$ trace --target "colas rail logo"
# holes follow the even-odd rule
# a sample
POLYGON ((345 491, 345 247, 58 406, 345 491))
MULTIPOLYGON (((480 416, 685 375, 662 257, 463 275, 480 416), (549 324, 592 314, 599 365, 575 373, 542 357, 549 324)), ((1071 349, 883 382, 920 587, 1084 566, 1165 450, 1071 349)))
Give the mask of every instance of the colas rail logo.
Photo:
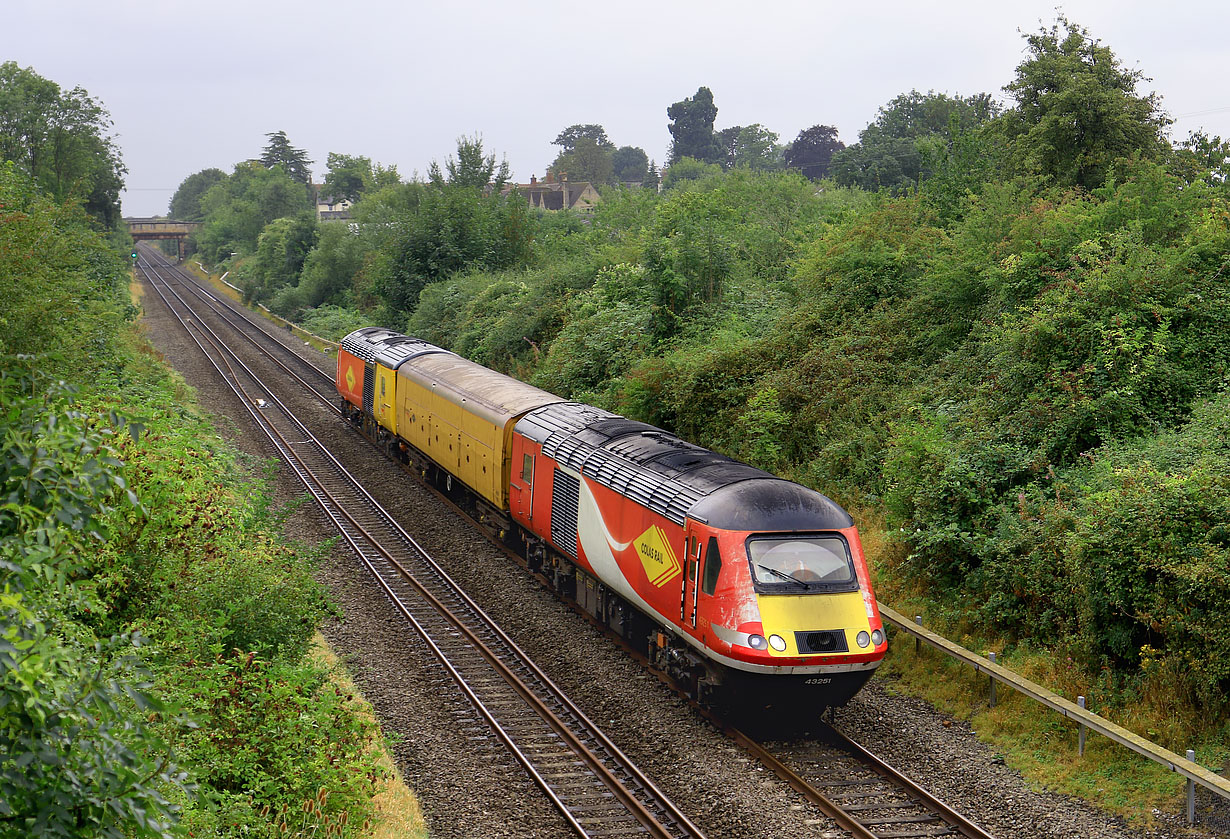
POLYGON ((356 378, 353 365, 351 365, 346 367, 345 377, 345 381, 349 391, 353 393, 355 389, 356 378))
POLYGON ((681 566, 661 528, 653 525, 633 541, 634 547, 641 561, 650 584, 656 587, 660 587, 681 573, 681 566))

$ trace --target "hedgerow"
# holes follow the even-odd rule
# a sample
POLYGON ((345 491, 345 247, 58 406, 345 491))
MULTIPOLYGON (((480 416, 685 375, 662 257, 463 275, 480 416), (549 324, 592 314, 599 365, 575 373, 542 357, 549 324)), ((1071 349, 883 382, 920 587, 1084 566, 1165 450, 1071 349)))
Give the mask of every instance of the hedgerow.
POLYGON ((0 168, 0 285, 14 291, 0 299, 0 836, 116 837, 190 835, 240 836, 355 835, 370 817, 377 771, 371 747, 379 732, 307 653, 316 626, 333 608, 313 576, 311 552, 285 543, 280 531, 282 512, 272 506, 264 468, 241 460, 194 408, 190 392, 124 324, 132 315, 126 266, 72 204, 52 204, 11 167, 0 168))

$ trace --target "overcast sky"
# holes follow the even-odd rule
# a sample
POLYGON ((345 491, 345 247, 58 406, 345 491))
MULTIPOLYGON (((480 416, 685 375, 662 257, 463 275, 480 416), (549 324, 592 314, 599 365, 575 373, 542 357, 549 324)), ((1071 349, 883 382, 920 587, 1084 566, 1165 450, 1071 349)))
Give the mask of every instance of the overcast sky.
MULTIPOLYGON (((126 216, 164 215, 174 190, 189 174, 214 166, 229 172, 238 161, 258 156, 270 132, 281 130, 313 160, 314 180, 322 180, 328 152, 367 156, 410 176, 454 152, 457 136, 480 133, 486 149, 507 157, 517 181, 543 174, 558 150, 550 141, 570 123, 600 123, 617 145, 640 146, 661 165, 669 146, 666 107, 707 85, 716 97, 717 128, 761 122, 786 142, 817 123, 836 125, 844 143, 852 144, 883 103, 910 89, 966 95, 986 91, 999 97, 1025 54, 1022 34, 1055 22, 1054 0, 931 2, 624 0, 615 3, 499 0, 335 0, 204 0, 5 0, 0 25, 0 61, 14 61, 67 88, 80 85, 109 108, 128 173, 122 208, 126 216)), ((1149 79, 1140 92, 1157 91, 1175 122, 1171 136, 1180 139, 1196 128, 1230 138, 1230 4, 1223 0, 1181 2, 1082 0, 1058 7, 1149 79)))

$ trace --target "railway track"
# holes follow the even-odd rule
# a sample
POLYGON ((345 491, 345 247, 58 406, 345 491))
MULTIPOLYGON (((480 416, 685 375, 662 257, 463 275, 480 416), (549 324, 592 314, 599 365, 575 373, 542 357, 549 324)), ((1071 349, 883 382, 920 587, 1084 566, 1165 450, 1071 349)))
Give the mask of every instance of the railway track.
POLYGON ((139 266, 151 285, 232 389, 397 609, 470 702, 478 715, 552 801, 566 822, 581 836, 703 837, 702 833, 618 749, 482 611, 368 493, 221 338, 198 318, 165 277, 165 271, 144 260, 139 266))
MULTIPOLYGON (((460 658, 488 646, 517 649, 489 620, 472 634, 459 628, 481 612, 379 506, 314 439, 305 427, 292 422, 278 447, 392 601, 424 639, 454 638, 461 649, 432 650, 443 661, 451 654, 460 658), (304 458, 319 459, 321 474, 338 476, 314 484, 299 471, 304 458), (353 519, 339 509, 347 492, 364 499, 353 519), (419 619, 409 604, 425 599, 439 617, 419 619)), ((714 725, 850 835, 864 839, 900 839, 947 836, 990 839, 990 835, 831 726, 823 726, 815 735, 786 742, 762 741, 728 724, 709 710, 695 706, 714 725)), ((541 774, 548 768, 571 780, 577 771, 594 771, 588 752, 606 748, 591 747, 588 733, 569 752, 561 746, 563 721, 584 717, 523 654, 511 675, 481 676, 483 666, 492 667, 495 654, 478 652, 485 665, 465 659, 465 666, 442 664, 476 707, 504 709, 529 701, 530 685, 548 685, 553 696, 548 711, 534 713, 547 724, 514 722, 506 728, 495 713, 478 712, 492 736, 507 747, 545 791, 552 783, 541 774), (531 728, 541 740, 524 740, 531 728)), ((247 314, 217 298, 165 261, 158 266, 145 262, 155 281, 184 288, 281 369, 289 373, 337 414, 331 377, 251 322, 247 314)), ((649 831, 649 835, 701 835, 687 832, 652 833, 644 814, 634 815, 636 826, 606 813, 578 819, 573 826, 582 836, 625 835, 619 831, 649 831), (586 832, 595 824, 611 826, 612 833, 586 832)), ((569 802, 622 799, 622 795, 573 785, 559 781, 563 795, 547 794, 562 812, 568 813, 569 802)), ((262 429, 281 411, 253 410, 250 399, 240 395, 262 429)), ((679 829, 696 830, 680 813, 664 819, 679 829)), ((647 778, 629 782, 635 790, 655 790, 647 778)), ((578 612, 607 635, 620 640, 583 612, 578 612)), ((251 384, 258 393, 269 393, 264 384, 251 384)), ((648 667, 640 651, 628 650, 648 667)), ((494 537, 491 542, 506 551, 506 546, 494 537)), ((221 373, 228 365, 215 362, 221 373)))
POLYGON ((715 723, 752 756, 759 760, 810 802, 818 807, 851 835, 863 839, 914 839, 918 837, 965 837, 969 839, 992 839, 988 833, 932 795, 927 790, 857 743, 831 725, 821 724, 812 736, 788 742, 766 743, 717 719, 715 723))

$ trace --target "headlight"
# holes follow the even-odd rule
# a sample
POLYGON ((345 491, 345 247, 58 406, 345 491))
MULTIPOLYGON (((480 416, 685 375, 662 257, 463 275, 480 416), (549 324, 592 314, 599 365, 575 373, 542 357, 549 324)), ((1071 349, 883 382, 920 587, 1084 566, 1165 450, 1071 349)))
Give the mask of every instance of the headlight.
POLYGON ((868 646, 871 642, 871 637, 867 631, 860 631, 856 637, 856 641, 859 647, 864 648, 868 646))
POLYGON ((775 650, 780 652, 786 650, 786 642, 780 635, 771 635, 768 640, 771 647, 775 650))
POLYGON ((762 650, 766 649, 767 645, 766 639, 762 636, 757 634, 750 634, 748 643, 751 648, 757 650, 762 650))
POLYGON ((881 629, 877 629, 872 632, 871 638, 874 644, 878 646, 884 642, 884 635, 881 629))

